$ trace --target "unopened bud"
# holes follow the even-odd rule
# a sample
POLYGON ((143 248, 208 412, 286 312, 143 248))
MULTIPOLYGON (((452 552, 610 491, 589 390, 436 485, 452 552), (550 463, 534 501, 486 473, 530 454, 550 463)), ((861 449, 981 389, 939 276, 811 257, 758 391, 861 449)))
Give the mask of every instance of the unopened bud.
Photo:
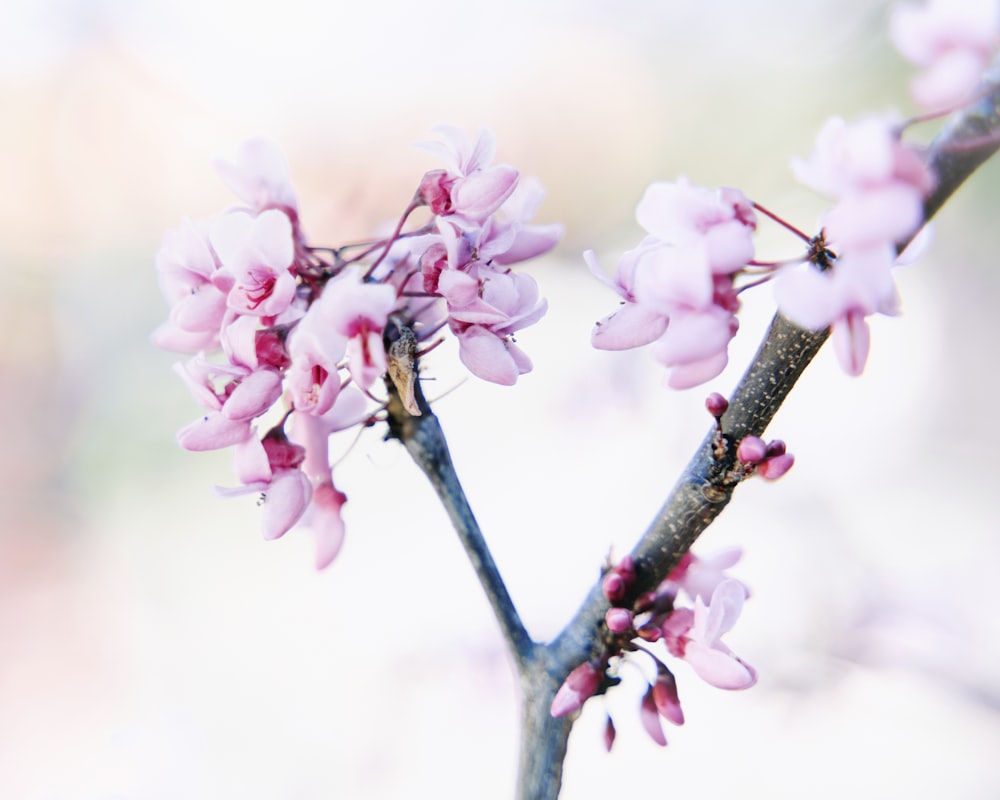
POLYGON ((614 634, 621 634, 631 629, 633 624, 633 620, 631 612, 623 608, 610 608, 606 613, 605 621, 609 631, 614 634))
POLYGON ((728 409, 729 405, 728 401, 725 397, 718 393, 712 393, 706 399, 705 403, 707 409, 712 416, 717 419, 723 416, 728 409))
POLYGON ((767 458, 769 458, 785 454, 786 450, 786 445, 784 441, 775 439, 767 443, 767 458))
POLYGON ((794 455, 785 453, 766 460, 757 466, 756 474, 763 478, 770 480, 776 480, 785 474, 794 465, 794 455))
POLYGON ((742 439, 737 449, 737 458, 743 464, 757 464, 765 459, 767 452, 767 447, 764 441, 756 436, 747 436, 742 439))
POLYGON ((586 700, 593 696, 600 684, 601 676, 601 670, 591 662, 585 662, 573 670, 568 676, 557 692, 550 707, 551 716, 558 718, 580 709, 586 700))
POLYGON ((611 571, 604 576, 602 583, 602 590, 605 597, 610 603, 617 603, 624 599, 625 593, 625 582, 618 573, 611 571))

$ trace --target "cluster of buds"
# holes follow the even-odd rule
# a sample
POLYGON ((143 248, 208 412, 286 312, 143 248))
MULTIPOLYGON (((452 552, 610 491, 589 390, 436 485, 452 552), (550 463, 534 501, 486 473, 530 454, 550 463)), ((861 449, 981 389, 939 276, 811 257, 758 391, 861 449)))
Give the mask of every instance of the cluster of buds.
MULTIPOLYGON (((794 456, 787 451, 785 442, 777 439, 767 442, 755 435, 749 435, 742 438, 736 448, 736 465, 716 481, 721 488, 728 488, 753 475, 769 480, 775 480, 783 476, 794 464, 794 456)), ((720 393, 712 393, 705 400, 706 408, 715 421, 715 426, 712 444, 714 460, 723 464, 728 452, 728 443, 723 429, 722 418, 730 406, 728 402, 720 393)))
MULTIPOLYGON (((622 661, 629 659, 651 661, 656 674, 648 684, 640 704, 640 719, 648 735, 660 745, 667 745, 661 718, 677 726, 684 723, 675 676, 655 649, 662 647, 665 654, 687 662, 699 677, 717 688, 732 690, 750 688, 756 681, 756 672, 733 653, 720 639, 736 623, 749 592, 745 585, 724 573, 740 559, 741 551, 733 550, 705 560, 689 552, 655 591, 633 596, 636 576, 634 561, 628 555, 604 573, 602 590, 610 605, 605 617, 605 634, 601 655, 574 668, 558 691, 551 706, 552 715, 558 717, 578 711, 588 699, 618 684, 622 661), (686 598, 693 606, 677 603, 680 596, 686 598)), ((615 726, 609 715, 606 727, 605 743, 609 750, 614 740, 615 726)))
POLYGON ((265 539, 276 539, 298 524, 316 532, 316 563, 321 569, 335 558, 345 534, 341 511, 347 497, 334 485, 328 443, 332 433, 372 421, 381 403, 373 393, 377 382, 389 373, 410 413, 420 414, 413 392, 417 356, 434 346, 445 326, 458 338, 460 359, 476 376, 509 386, 532 367, 529 359, 513 342, 513 333, 537 321, 547 309, 532 278, 512 271, 512 265, 550 250, 561 237, 561 226, 529 223, 544 194, 538 182, 523 180, 513 167, 492 164, 495 140, 485 131, 472 146, 458 130, 444 129, 445 142, 425 145, 443 157, 447 167, 426 173, 393 233, 384 240, 335 248, 311 246, 303 230, 287 164, 276 144, 256 139, 242 145, 235 162, 218 161, 217 170, 242 204, 201 224, 187 221, 166 236, 155 260, 161 287, 171 307, 169 318, 152 336, 157 346, 194 355, 175 368, 206 412, 177 434, 183 448, 198 451, 232 447, 239 487, 222 493, 261 493, 265 539), (432 217, 419 228, 403 231, 409 215, 426 206, 432 217), (394 355, 393 348, 403 337, 411 346, 394 355))

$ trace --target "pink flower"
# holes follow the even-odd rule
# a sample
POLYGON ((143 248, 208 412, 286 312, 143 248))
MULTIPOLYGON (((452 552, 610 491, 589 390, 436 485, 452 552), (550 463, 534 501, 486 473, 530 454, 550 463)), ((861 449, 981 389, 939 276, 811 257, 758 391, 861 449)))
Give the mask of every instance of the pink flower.
POLYGON ((294 254, 291 223, 285 213, 270 208, 255 217, 240 211, 226 213, 215 221, 210 234, 211 243, 219 257, 223 268, 233 276, 233 285, 228 294, 226 305, 237 314, 261 317, 274 317, 288 309, 294 297, 296 282, 291 270, 294 254))
POLYGON ((739 616, 746 596, 746 589, 739 581, 723 580, 713 591, 710 603, 706 605, 700 596, 695 598, 695 609, 676 608, 663 624, 663 636, 669 650, 675 656, 687 661, 701 678, 712 685, 724 689, 747 689, 756 682, 756 672, 732 653, 721 641, 721 637, 732 628, 739 616))
POLYGON ((220 176, 233 193, 256 214, 271 208, 279 209, 286 213, 293 225, 297 223, 297 202, 296 193, 292 185, 287 161, 280 147, 273 142, 259 137, 242 142, 238 149, 235 163, 220 159, 215 160, 214 165, 220 176))
POLYGON ((922 201, 934 186, 934 177, 917 152, 900 141, 898 133, 889 119, 872 116, 850 126, 842 118, 832 118, 826 122, 817 137, 816 147, 808 160, 793 159, 792 168, 799 180, 817 190, 836 197, 840 202, 825 218, 826 238, 837 248, 870 247, 885 243, 894 244, 911 236, 922 225, 922 201))
POLYGON ((518 171, 507 165, 491 165, 495 152, 495 138, 489 130, 483 128, 476 143, 472 147, 462 130, 449 126, 440 126, 434 129, 443 136, 445 142, 421 142, 416 145, 430 152, 446 162, 447 169, 428 172, 421 181, 419 193, 435 215, 457 215, 480 222, 495 212, 514 191, 519 177, 518 171))
POLYGON ((592 334, 592 345, 600 349, 625 349, 654 342, 653 355, 670 370, 666 383, 676 389, 688 388, 717 376, 728 363, 727 346, 739 327, 735 315, 740 305, 732 277, 753 258, 752 236, 757 220, 750 201, 736 189, 721 189, 716 192, 693 186, 683 179, 674 184, 660 183, 650 185, 637 208, 637 219, 650 233, 637 248, 626 252, 619 261, 613 281, 603 277, 592 251, 583 255, 592 271, 625 301, 617 311, 597 323, 592 334))
POLYGON ((169 320, 159 327, 153 336, 154 343, 162 348, 184 352, 194 352, 216 346, 219 338, 219 332, 226 308, 225 294, 214 280, 219 266, 206 238, 190 220, 184 220, 180 228, 167 233, 155 257, 155 262, 161 289, 171 308, 169 320))
POLYGON ((918 66, 925 67, 925 71, 911 82, 911 94, 917 105, 928 111, 942 111, 951 109, 970 99, 992 57, 1000 30, 1000 8, 995 0, 930 0, 921 6, 907 3, 894 6, 890 20, 890 38, 903 56, 918 66))
POLYGON ((866 316, 875 313, 894 315, 899 311, 899 300, 892 272, 895 256, 894 246, 886 244, 880 247, 846 252, 838 258, 832 269, 820 271, 808 263, 784 269, 775 281, 775 296, 780 310, 793 322, 816 331, 831 325, 835 351, 842 368, 850 375, 859 375, 865 366, 870 343, 869 331, 866 316))
POLYGON ((348 371, 360 388, 367 389, 386 369, 385 353, 382 336, 388 317, 396 303, 396 290, 392 285, 363 281, 363 270, 357 266, 350 266, 325 285, 321 297, 314 304, 315 309, 329 325, 331 332, 342 338, 347 347, 339 353, 346 353, 348 371))
MULTIPOLYGON (((709 599, 721 582, 732 579, 724 571, 736 564, 742 556, 742 548, 731 548, 706 558, 701 558, 689 550, 668 576, 664 586, 674 586, 674 592, 681 588, 692 600, 698 597, 709 599)), ((744 586, 744 591, 748 595, 748 591, 744 586)))
POLYGON ((739 270, 753 258, 754 249, 751 236, 756 227, 756 215, 750 202, 738 189, 722 188, 715 192, 702 187, 693 186, 683 177, 675 183, 654 183, 648 187, 636 210, 637 220, 652 236, 680 250, 689 273, 702 273, 710 284, 710 274, 728 274, 739 270))

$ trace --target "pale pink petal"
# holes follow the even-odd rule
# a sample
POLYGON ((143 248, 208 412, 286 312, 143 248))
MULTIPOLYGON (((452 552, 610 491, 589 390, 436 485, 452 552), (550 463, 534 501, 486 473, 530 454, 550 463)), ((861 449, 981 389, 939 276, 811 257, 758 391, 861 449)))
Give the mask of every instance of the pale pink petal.
POLYGON ((342 507, 346 501, 346 496, 329 483, 322 483, 314 489, 309 507, 300 524, 301 527, 307 527, 313 531, 316 543, 316 568, 320 570, 326 568, 337 556, 342 546, 345 535, 345 527, 341 512, 342 507))
POLYGON ((282 376, 277 370, 263 369, 252 373, 241 380, 226 400, 221 409, 223 415, 234 420, 242 420, 254 418, 262 414, 274 404, 282 394, 282 376))
POLYGON ((623 350, 645 345, 659 338, 667 328, 669 318, 659 312, 639 305, 635 303, 625 302, 613 313, 596 323, 591 336, 592 346, 598 349, 609 350, 623 350))
POLYGON ((190 451, 206 451, 231 446, 243 441, 250 436, 250 423, 246 420, 233 420, 223 416, 220 412, 212 411, 181 429, 177 434, 177 440, 181 447, 190 451))
POLYGON ((514 385, 519 375, 526 371, 512 352, 505 341, 481 326, 472 326, 458 336, 460 360, 472 373, 485 380, 502 385, 514 385))
POLYGON ((670 369, 666 379, 667 386, 676 390, 681 390, 700 385, 716 377, 724 370, 728 363, 728 354, 725 350, 701 361, 677 366, 670 369))
POLYGON ((234 445, 234 470, 239 481, 243 484, 250 484, 269 483, 273 474, 266 452, 260 439, 255 435, 255 431, 251 429, 251 435, 245 440, 234 445))
POLYGON ((976 51, 961 49, 955 49, 938 57, 920 74, 911 81, 910 88, 911 96, 916 104, 922 108, 930 111, 951 109, 969 100, 980 83, 986 64, 982 54, 976 51))
POLYGON ((479 172, 475 172, 456 182, 452 192, 453 211, 473 220, 482 220, 497 210, 515 189, 519 175, 518 170, 507 166, 499 165, 479 172))
POLYGON ((736 319, 728 312, 713 305, 706 313, 682 312, 671 315, 669 324, 665 332, 656 343, 653 349, 654 357, 663 364, 670 367, 693 363, 712 358, 725 351, 736 330, 736 319))
POLYGON ((263 519, 263 535, 266 540, 272 540, 281 537, 301 518, 309 502, 312 490, 311 483, 300 469, 281 469, 276 471, 268 488, 262 505, 263 519))
POLYGON ((857 376, 863 372, 868 356, 870 345, 870 328, 862 313, 852 312, 834 322, 831 333, 831 340, 838 360, 843 370, 850 375, 857 376))
POLYGON ((824 224, 829 240, 844 248, 864 248, 907 240, 921 226, 923 219, 923 198, 920 191, 902 182, 891 182, 845 196, 825 217, 824 224))
POLYGON ((752 668, 727 651, 708 647, 696 641, 690 641, 687 646, 684 658, 704 681, 717 688, 728 690, 740 690, 749 688, 756 683, 757 676, 752 668))

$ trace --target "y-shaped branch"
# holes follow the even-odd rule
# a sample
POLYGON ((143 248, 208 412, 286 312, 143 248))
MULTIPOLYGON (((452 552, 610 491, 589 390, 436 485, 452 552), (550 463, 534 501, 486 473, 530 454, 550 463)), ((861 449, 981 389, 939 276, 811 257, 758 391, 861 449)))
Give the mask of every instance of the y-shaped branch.
MULTIPOLYGON (((422 396, 417 397, 421 416, 412 416, 404 408, 392 383, 388 385, 392 400, 389 407, 390 435, 400 440, 431 481, 444 504, 483 585, 516 662, 521 679, 523 723, 518 796, 524 800, 556 800, 572 720, 551 718, 549 710, 554 694, 570 671, 599 652, 607 604, 598 581, 572 620, 550 645, 533 644, 516 612, 458 482, 441 429, 422 396)), ((729 503, 734 488, 715 479, 734 463, 736 444, 746 435, 762 435, 790 391, 827 338, 828 331, 808 332, 777 314, 755 358, 734 393, 722 422, 729 446, 721 462, 712 456, 712 432, 705 438, 660 511, 631 554, 636 566, 636 594, 656 587, 676 565, 698 537, 729 503)), ((964 180, 1000 147, 1000 61, 986 77, 982 99, 954 116, 928 149, 929 162, 937 178, 937 185, 925 204, 925 218, 929 220, 964 180)))

